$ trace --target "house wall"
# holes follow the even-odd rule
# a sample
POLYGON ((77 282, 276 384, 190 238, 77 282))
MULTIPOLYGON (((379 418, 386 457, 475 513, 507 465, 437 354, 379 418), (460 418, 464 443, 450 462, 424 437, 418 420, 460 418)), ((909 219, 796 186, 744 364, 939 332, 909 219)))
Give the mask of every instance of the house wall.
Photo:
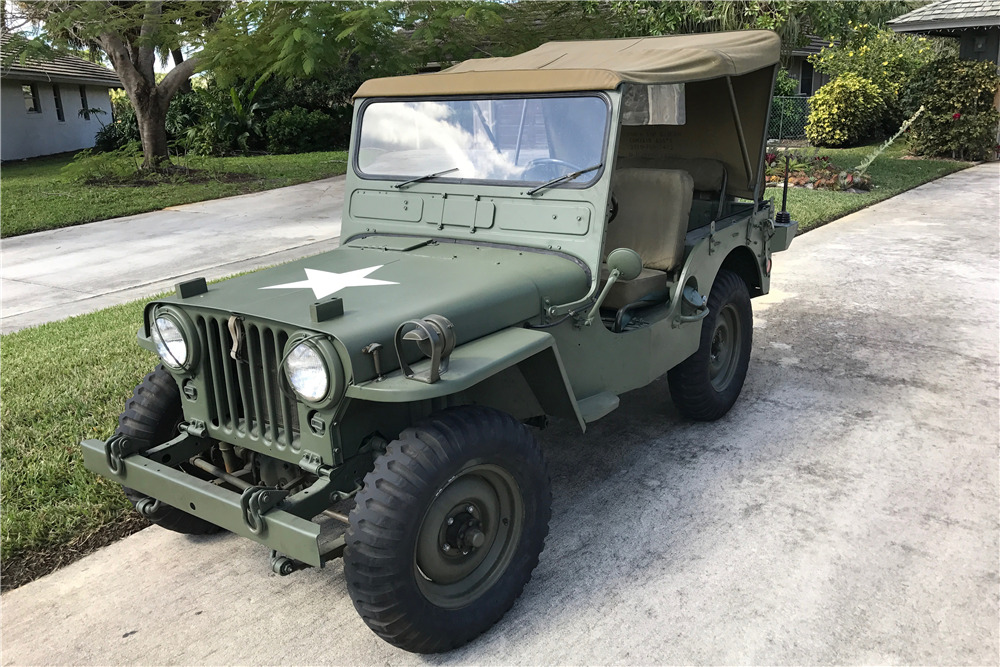
POLYGON ((1000 64, 1000 28, 978 30, 965 30, 960 37, 960 59, 986 61, 1000 64))
POLYGON ((87 148, 94 145, 95 135, 103 123, 111 123, 111 106, 108 87, 86 85, 87 108, 102 108, 106 113, 99 118, 93 113, 88 121, 78 114, 82 107, 79 84, 75 83, 58 83, 65 121, 58 121, 52 83, 47 82, 18 80, 5 78, 0 81, 0 159, 5 160, 21 159, 87 148), (30 83, 37 85, 41 113, 29 113, 25 107, 21 86, 30 83))
POLYGON ((806 56, 792 55, 789 60, 788 71, 790 76, 800 82, 800 87, 796 94, 811 96, 823 85, 829 81, 829 77, 825 74, 812 70, 812 82, 810 87, 802 88, 803 68, 804 66, 808 68, 809 64, 806 56))

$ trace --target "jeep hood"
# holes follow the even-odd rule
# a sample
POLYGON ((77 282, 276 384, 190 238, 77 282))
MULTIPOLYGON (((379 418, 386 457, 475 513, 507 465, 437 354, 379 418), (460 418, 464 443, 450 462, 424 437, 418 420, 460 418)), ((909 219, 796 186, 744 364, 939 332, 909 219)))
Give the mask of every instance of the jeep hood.
MULTIPOLYGON (((161 301, 187 309, 210 309, 227 317, 233 313, 251 320, 268 320, 290 330, 304 329, 332 334, 346 347, 357 383, 374 377, 373 361, 360 350, 374 341, 383 345, 382 363, 384 372, 398 367, 393 346, 393 334, 402 322, 435 313, 446 317, 454 324, 458 345, 538 317, 547 301, 552 304, 566 303, 586 296, 591 280, 582 264, 562 255, 515 248, 413 239, 416 248, 399 250, 347 245, 329 252, 210 285, 207 292, 183 300, 175 295, 161 301), (332 297, 342 298, 345 313, 322 322, 312 322, 310 305, 332 297)), ((369 238, 359 245, 378 245, 369 238)), ((399 247, 398 237, 388 237, 399 247)))

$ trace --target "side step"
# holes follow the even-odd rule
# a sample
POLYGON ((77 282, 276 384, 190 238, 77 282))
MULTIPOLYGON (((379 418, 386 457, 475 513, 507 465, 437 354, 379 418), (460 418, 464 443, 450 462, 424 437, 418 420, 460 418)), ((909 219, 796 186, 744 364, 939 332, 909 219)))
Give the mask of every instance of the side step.
POLYGON ((589 423, 597 420, 605 416, 616 409, 620 403, 619 397, 611 392, 602 392, 578 401, 578 409, 585 422, 589 423))

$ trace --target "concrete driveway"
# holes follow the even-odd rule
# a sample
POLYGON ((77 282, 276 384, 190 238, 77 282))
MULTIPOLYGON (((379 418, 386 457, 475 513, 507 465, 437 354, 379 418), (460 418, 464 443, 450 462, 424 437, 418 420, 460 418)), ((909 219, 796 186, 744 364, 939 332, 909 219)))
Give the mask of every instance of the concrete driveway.
POLYGON ((200 276, 213 279, 322 252, 337 246, 339 240, 344 184, 343 176, 263 192, 173 207, 164 210, 10 238, 0 242, 2 269, 0 276, 0 329, 4 333, 152 295, 172 287, 176 282, 200 276))
POLYGON ((3 597, 3 664, 708 664, 771 663, 997 664, 998 658, 1000 409, 998 279, 1000 164, 994 162, 947 177, 797 238, 789 251, 776 257, 773 294, 755 301, 755 340, 748 382, 733 412, 712 425, 681 422, 662 380, 623 397, 621 407, 581 436, 565 423, 539 433, 551 465, 555 497, 550 535, 535 577, 509 615, 469 646, 443 656, 422 657, 401 652, 378 640, 357 617, 346 591, 340 563, 282 578, 269 573, 265 548, 228 536, 193 539, 155 529, 144 531, 3 597))

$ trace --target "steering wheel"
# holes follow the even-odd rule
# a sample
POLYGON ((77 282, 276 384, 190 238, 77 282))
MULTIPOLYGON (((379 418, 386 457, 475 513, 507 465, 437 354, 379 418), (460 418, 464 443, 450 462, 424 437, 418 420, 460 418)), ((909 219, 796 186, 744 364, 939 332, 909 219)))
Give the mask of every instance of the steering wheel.
POLYGON ((573 172, 578 171, 580 167, 560 159, 554 158, 537 158, 527 163, 521 176, 523 180, 530 181, 546 181, 573 172))
POLYGON ((619 211, 619 204, 617 198, 613 192, 610 197, 610 201, 609 208, 607 214, 607 224, 609 224, 615 220, 619 211))

